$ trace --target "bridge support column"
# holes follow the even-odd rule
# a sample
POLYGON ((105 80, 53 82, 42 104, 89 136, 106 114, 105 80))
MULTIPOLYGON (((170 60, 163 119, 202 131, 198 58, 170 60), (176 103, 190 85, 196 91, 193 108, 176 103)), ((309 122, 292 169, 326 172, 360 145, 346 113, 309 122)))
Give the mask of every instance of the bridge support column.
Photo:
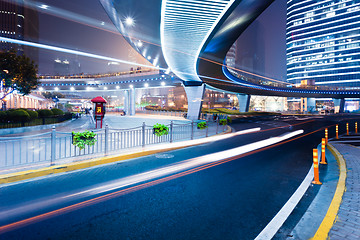
POLYGON ((334 113, 344 113, 345 101, 345 99, 343 98, 341 99, 333 99, 334 105, 335 108, 334 113))
POLYGON ((186 83, 184 82, 184 87, 187 97, 188 103, 188 107, 187 118, 190 120, 198 120, 200 116, 205 88, 205 84, 198 85, 193 86, 189 85, 187 86, 185 85, 186 83))
POLYGON ((239 104, 239 112, 247 112, 249 111, 250 101, 251 96, 246 94, 237 94, 237 96, 239 104))
POLYGON ((129 106, 129 90, 124 90, 124 110, 126 115, 129 115, 130 114, 129 109, 130 109, 129 106))
POLYGON ((315 98, 301 98, 301 109, 300 109, 302 113, 310 112, 314 112, 316 108, 316 103, 315 98))
POLYGON ((129 113, 131 116, 135 115, 135 104, 136 106, 135 102, 136 104, 135 99, 135 90, 136 89, 132 88, 130 90, 130 96, 129 94, 130 102, 130 106, 129 113))

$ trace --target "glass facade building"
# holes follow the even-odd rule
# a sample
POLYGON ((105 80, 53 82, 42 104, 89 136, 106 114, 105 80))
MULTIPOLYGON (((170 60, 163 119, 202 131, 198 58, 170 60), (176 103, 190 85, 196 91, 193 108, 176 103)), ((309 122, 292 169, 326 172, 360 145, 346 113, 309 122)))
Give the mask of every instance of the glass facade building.
POLYGON ((287 0, 287 27, 286 31, 287 49, 287 80, 291 83, 300 84, 303 79, 320 86, 335 87, 360 88, 360 0, 287 0))

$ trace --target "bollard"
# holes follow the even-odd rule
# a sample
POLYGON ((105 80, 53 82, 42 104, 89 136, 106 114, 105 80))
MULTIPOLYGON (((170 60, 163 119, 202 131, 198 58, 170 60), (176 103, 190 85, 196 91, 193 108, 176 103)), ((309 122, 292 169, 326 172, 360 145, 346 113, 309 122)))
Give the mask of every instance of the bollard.
POLYGON ((325 160, 325 143, 326 145, 325 140, 325 138, 322 138, 321 151, 321 162, 319 163, 323 164, 327 164, 325 160))
POLYGON ((338 124, 336 124, 336 139, 339 139, 338 134, 338 124))
POLYGON ((357 126, 357 122, 355 122, 355 132, 357 135, 358 131, 357 126))
POLYGON ((314 174, 314 181, 311 182, 314 184, 320 185, 322 184, 319 180, 319 172, 318 155, 318 151, 317 149, 313 149, 313 158, 314 174))
POLYGON ((328 142, 328 128, 325 128, 325 144, 329 143, 328 142))
POLYGON ((347 135, 349 135, 349 123, 346 123, 346 127, 347 135))

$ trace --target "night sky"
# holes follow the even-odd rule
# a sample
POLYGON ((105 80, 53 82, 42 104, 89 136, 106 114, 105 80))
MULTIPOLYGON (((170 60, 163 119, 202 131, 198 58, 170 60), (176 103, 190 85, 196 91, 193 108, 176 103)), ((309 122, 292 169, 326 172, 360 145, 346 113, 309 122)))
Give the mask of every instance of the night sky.
MULTIPOLYGON (((135 61, 145 63, 144 59, 133 52, 127 43, 116 30, 98 0, 81 0, 63 1, 43 0, 41 3, 45 4, 52 8, 63 10, 81 15, 91 19, 101 27, 100 23, 103 22, 108 29, 112 29, 113 32, 106 31, 81 24, 68 19, 46 14, 47 10, 42 10, 39 15, 40 29, 40 37, 39 42, 88 52, 130 61, 135 61)), ((256 22, 249 27, 240 38, 241 45, 237 49, 252 49, 252 52, 248 53, 253 55, 260 64, 252 64, 251 69, 255 72, 271 77, 279 79, 286 79, 286 44, 285 39, 286 17, 286 0, 277 0, 258 18, 256 22), (257 41, 252 41, 254 36, 260 37, 257 41)), ((117 70, 127 70, 133 66, 125 65, 120 66, 115 69, 109 69, 107 62, 71 55, 42 50, 40 51, 39 70, 40 74, 54 74, 54 60, 58 58, 62 60, 77 61, 81 63, 81 72, 88 73, 99 73, 117 70)), ((245 62, 244 66, 236 66, 239 68, 245 68, 250 67, 245 62)))

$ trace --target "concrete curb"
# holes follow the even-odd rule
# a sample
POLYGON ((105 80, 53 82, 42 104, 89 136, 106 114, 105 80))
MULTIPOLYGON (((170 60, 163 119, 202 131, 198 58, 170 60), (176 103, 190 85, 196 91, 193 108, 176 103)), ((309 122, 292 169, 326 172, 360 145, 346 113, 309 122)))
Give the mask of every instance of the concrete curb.
POLYGON ((75 121, 75 119, 71 119, 60 123, 50 124, 33 126, 21 127, 16 128, 12 128, 0 129, 0 136, 2 135, 17 134, 26 132, 43 130, 50 129, 54 126, 58 127, 63 126, 68 124, 72 121, 75 121))
MULTIPOLYGON (((91 160, 86 160, 67 164, 57 165, 39 169, 34 170, 30 170, 14 173, 0 175, 0 184, 10 183, 29 179, 33 178, 40 177, 52 174, 68 172, 105 164, 117 162, 130 159, 146 156, 158 153, 170 151, 185 148, 190 146, 180 146, 176 147, 156 150, 145 150, 138 152, 120 155, 103 157, 91 160)), ((232 130, 230 126, 227 126, 227 130, 224 132, 216 135, 220 135, 230 133, 232 130)), ((191 146, 201 145, 202 143, 194 144, 191 146)))
POLYGON ((340 173, 338 182, 335 193, 327 212, 320 226, 312 239, 315 240, 322 239, 326 240, 331 229, 337 218, 337 214, 339 210, 342 201, 343 195, 346 190, 345 184, 346 182, 346 164, 344 159, 340 153, 330 144, 326 145, 330 151, 335 157, 338 163, 339 167, 339 171, 340 173))

